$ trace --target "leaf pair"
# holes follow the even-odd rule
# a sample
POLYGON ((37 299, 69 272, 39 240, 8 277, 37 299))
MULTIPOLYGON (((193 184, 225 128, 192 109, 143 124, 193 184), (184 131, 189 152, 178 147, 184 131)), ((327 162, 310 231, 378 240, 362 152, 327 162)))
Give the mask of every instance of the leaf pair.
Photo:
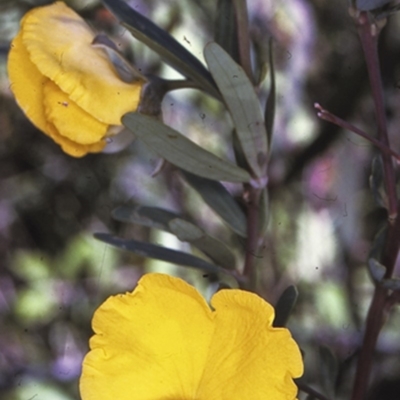
MULTIPOLYGON (((216 43, 209 43, 205 49, 205 57, 211 73, 204 68, 203 64, 166 32, 121 1, 104 0, 105 5, 116 15, 134 36, 159 54, 165 61, 191 81, 195 82, 201 88, 215 97, 219 97, 217 86, 229 111, 245 157, 254 177, 259 178, 264 177, 266 173, 268 150, 268 141, 266 128, 258 99, 253 86, 243 69, 216 43)), ((156 120, 137 113, 128 113, 122 120, 123 124, 131 130, 160 156, 175 165, 187 171, 210 179, 235 182, 250 182, 250 174, 243 169, 227 161, 222 160, 189 140, 178 132, 156 120)))

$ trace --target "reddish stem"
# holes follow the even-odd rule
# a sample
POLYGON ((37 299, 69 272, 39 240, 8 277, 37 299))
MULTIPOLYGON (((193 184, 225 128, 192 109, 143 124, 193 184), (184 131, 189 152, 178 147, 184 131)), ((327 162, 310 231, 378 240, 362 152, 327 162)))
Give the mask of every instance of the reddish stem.
MULTIPOLYGON (((375 108, 377 120, 378 134, 378 138, 386 147, 390 148, 390 144, 387 131, 387 124, 384 103, 383 88, 380 71, 377 45, 378 41, 379 29, 375 24, 371 23, 366 12, 362 12, 356 20, 358 30, 367 66, 375 108)), ((392 161, 389 155, 382 152, 385 184, 388 197, 388 208, 390 220, 394 220, 397 214, 397 199, 395 175, 392 161)))
POLYGON ((259 227, 259 217, 260 215, 259 210, 261 191, 263 189, 256 188, 249 185, 247 189, 248 189, 247 226, 247 233, 245 253, 245 258, 243 274, 249 281, 251 283, 253 272, 254 261, 258 248, 258 243, 259 237, 258 233, 259 227))
MULTIPOLYGON (((364 338, 358 361, 352 396, 352 400, 365 400, 366 393, 372 366, 373 356, 379 334, 384 322, 387 309, 385 306, 387 301, 388 291, 377 284, 367 317, 364 338)), ((379 30, 377 26, 371 23, 366 12, 363 12, 356 17, 356 22, 366 61, 376 111, 378 130, 378 139, 385 147, 390 148, 384 104, 383 89, 381 78, 377 47, 377 42, 379 30)), ((385 185, 388 198, 389 224, 387 238, 381 261, 386 268, 386 280, 392 276, 400 244, 400 219, 398 215, 398 210, 395 175, 392 161, 390 155, 386 152, 382 152, 385 185)))
POLYGON ((400 155, 389 147, 388 147, 378 140, 371 136, 367 134, 355 126, 331 113, 327 110, 323 108, 320 104, 316 103, 315 102, 314 106, 318 111, 318 117, 324 120, 332 123, 344 129, 352 132, 367 140, 377 147, 383 152, 395 158, 400 161, 400 155))

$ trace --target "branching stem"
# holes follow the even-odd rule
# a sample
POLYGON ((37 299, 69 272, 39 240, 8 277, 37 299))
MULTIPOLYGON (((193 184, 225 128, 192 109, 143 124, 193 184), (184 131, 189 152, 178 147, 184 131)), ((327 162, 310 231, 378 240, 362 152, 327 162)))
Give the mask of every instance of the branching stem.
MULTIPOLYGON (((371 370, 374 352, 379 334, 384 322, 388 309, 387 305, 388 291, 377 284, 368 313, 363 341, 358 361, 352 396, 352 400, 365 400, 371 370)), ((378 138, 385 148, 390 148, 387 130, 387 124, 384 106, 383 88, 381 78, 377 47, 379 28, 371 22, 367 13, 363 12, 355 16, 355 19, 363 49, 366 62, 376 111, 378 130, 378 138)), ((395 174, 391 157, 387 151, 382 151, 382 156, 384 168, 384 181, 388 198, 389 225, 385 247, 383 251, 381 262, 386 268, 385 278, 391 278, 400 246, 400 228, 399 207, 397 199, 395 174)))
POLYGON ((400 154, 388 147, 380 141, 369 135, 360 129, 348 122, 331 113, 327 110, 323 108, 320 104, 316 103, 315 102, 314 106, 318 111, 318 117, 324 120, 332 123, 346 130, 348 130, 369 141, 378 148, 384 153, 393 157, 400 161, 400 154))

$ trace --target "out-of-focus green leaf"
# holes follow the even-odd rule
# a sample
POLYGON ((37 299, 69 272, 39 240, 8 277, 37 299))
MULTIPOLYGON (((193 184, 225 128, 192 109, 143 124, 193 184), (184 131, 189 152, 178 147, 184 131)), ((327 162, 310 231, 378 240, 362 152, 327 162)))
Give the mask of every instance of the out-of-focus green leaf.
POLYGON ((155 119, 151 117, 137 113, 127 113, 122 118, 122 123, 161 157, 170 162, 170 163, 194 174, 216 180, 236 182, 248 182, 250 179, 248 172, 230 162, 223 160, 199 146, 178 132, 155 119))
POLYGON ((106 233, 97 233, 93 236, 101 241, 121 249, 143 256, 169 262, 174 264, 196 268, 208 273, 214 274, 227 273, 228 271, 193 255, 179 251, 170 249, 149 243, 137 241, 136 240, 119 238, 106 233))
POLYGON ((14 306, 15 314, 23 323, 25 325, 31 324, 46 323, 52 320, 59 310, 56 296, 54 296, 54 283, 50 280, 44 280, 37 283, 20 291, 14 306))
POLYGON ((369 254, 368 258, 374 258, 378 260, 379 260, 383 251, 384 247, 386 243, 387 230, 387 226, 384 226, 384 227, 380 229, 378 233, 375 235, 369 254))
POLYGON ((382 158, 381 156, 375 156, 372 162, 371 174, 369 178, 370 187, 376 203, 379 206, 388 209, 388 200, 385 188, 384 181, 384 174, 382 158))
POLYGON ((375 21, 386 19, 393 14, 399 12, 400 10, 400 4, 393 3, 393 4, 389 2, 390 1, 391 0, 386 0, 388 1, 385 5, 380 8, 372 10, 371 9, 371 14, 372 14, 375 21))
POLYGON ((214 81, 210 74, 200 61, 187 50, 168 33, 129 6, 128 4, 120 0, 103 0, 103 3, 122 21, 122 25, 126 27, 132 34, 137 39, 146 45, 161 56, 169 65, 188 78, 200 84, 200 86, 210 94, 218 98, 219 94, 216 89, 214 81))
POLYGON ((393 0, 355 0, 356 7, 360 10, 365 11, 373 10, 381 7, 391 2, 393 0))
POLYGON ((137 206, 132 205, 128 206, 121 206, 113 210, 112 214, 115 219, 123 222, 134 223, 154 228, 163 230, 175 235, 179 240, 187 242, 199 249, 218 265, 228 269, 233 269, 235 266, 235 258, 233 254, 224 243, 210 236, 201 229, 191 222, 187 221, 177 214, 170 211, 155 207, 137 206))
POLYGON ((271 144, 272 140, 274 123, 276 102, 276 91, 275 74, 273 54, 273 43, 271 38, 269 41, 269 63, 270 85, 270 89, 267 100, 266 104, 264 118, 265 116, 265 122, 267 135, 268 139, 268 143, 271 144))
POLYGON ((400 279, 396 278, 393 278, 389 279, 384 279, 378 284, 386 289, 394 291, 400 291, 400 279))
POLYGON ((384 277, 386 271, 386 267, 379 262, 382 253, 386 243, 387 229, 387 225, 378 232, 374 238, 369 254, 368 258, 367 267, 368 265, 368 270, 372 279, 376 283, 380 283, 384 277))
POLYGON ((172 233, 180 240, 186 242, 191 242, 195 241, 199 239, 204 235, 204 231, 192 223, 185 220, 181 218, 174 218, 169 221, 169 228, 172 233))
POLYGON ((227 269, 234 269, 236 264, 234 255, 224 243, 208 235, 202 230, 193 224, 180 218, 175 218, 170 221, 169 225, 171 233, 175 234, 181 241, 186 241, 195 246, 205 254, 218 265, 227 269))
POLYGON ((215 31, 215 42, 225 49, 230 56, 237 62, 239 61, 239 55, 237 31, 237 22, 234 4, 233 0, 218 0, 214 33, 215 31))
POLYGON ((386 272, 386 267, 379 262, 373 258, 368 259, 368 269, 373 280, 376 284, 386 289, 396 291, 400 291, 400 279, 396 278, 384 279, 386 272))
POLYGON ((263 117, 259 102, 253 86, 243 69, 229 55, 229 54, 216 43, 209 43, 205 48, 204 52, 205 58, 211 73, 221 93, 232 118, 240 143, 249 165, 257 177, 263 177, 266 173, 268 149, 267 136, 263 117))
POLYGON ((131 83, 140 79, 145 80, 145 78, 132 64, 127 61, 119 51, 116 45, 104 34, 99 34, 95 36, 91 46, 101 48, 107 55, 116 72, 121 80, 128 83, 131 83))
POLYGON ((251 168, 248 163, 245 155, 239 140, 237 133, 235 129, 233 129, 232 136, 233 152, 234 150, 235 159, 238 166, 246 170, 250 170, 251 168))
POLYGON ((329 348, 325 346, 319 346, 320 361, 320 373, 322 386, 324 387, 326 395, 331 398, 335 398, 335 383, 337 378, 338 370, 338 362, 335 356, 329 348))
POLYGON ((142 206, 138 205, 125 205, 118 207, 112 211, 112 217, 117 220, 122 222, 129 223, 134 223, 153 228, 162 230, 169 231, 169 223, 172 219, 176 218, 180 218, 179 214, 163 209, 155 207, 142 206))
POLYGON ((280 297, 275 307, 275 318, 273 324, 274 327, 285 327, 291 314, 294 307, 297 301, 298 296, 298 292, 295 286, 292 285, 285 289, 285 290, 280 297))
POLYGON ((371 276, 373 280, 377 283, 381 282, 385 275, 386 271, 386 267, 384 266, 375 259, 371 257, 368 261, 368 268, 371 276))
POLYGON ((182 170, 181 172, 184 178, 189 185, 198 192, 208 206, 212 208, 232 230, 242 237, 246 237, 247 233, 247 221, 244 213, 236 201, 223 185, 219 182, 214 181, 209 179, 200 177, 182 170))

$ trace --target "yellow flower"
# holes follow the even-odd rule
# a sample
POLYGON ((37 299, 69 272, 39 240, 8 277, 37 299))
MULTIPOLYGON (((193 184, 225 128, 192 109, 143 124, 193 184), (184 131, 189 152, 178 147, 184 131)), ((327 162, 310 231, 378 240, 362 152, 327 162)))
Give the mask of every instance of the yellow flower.
POLYGON ((80 157, 90 152, 100 152, 106 144, 105 138, 110 127, 121 124, 120 120, 122 115, 137 108, 143 82, 139 80, 127 84, 119 78, 103 49, 91 46, 95 35, 82 18, 60 1, 47 6, 36 8, 27 13, 21 21, 21 29, 12 42, 8 60, 8 72, 12 90, 18 103, 30 120, 40 129, 60 145, 65 152, 72 156, 80 157))
POLYGON ((300 351, 287 329, 271 327, 275 312, 271 306, 255 294, 240 290, 221 290, 212 297, 211 309, 198 291, 180 279, 160 274, 148 274, 141 278, 134 292, 111 297, 94 313, 93 326, 95 334, 90 341, 91 350, 84 359, 80 387, 82 400, 259 400, 294 400, 298 390, 292 379, 301 376, 303 367, 300 351))

